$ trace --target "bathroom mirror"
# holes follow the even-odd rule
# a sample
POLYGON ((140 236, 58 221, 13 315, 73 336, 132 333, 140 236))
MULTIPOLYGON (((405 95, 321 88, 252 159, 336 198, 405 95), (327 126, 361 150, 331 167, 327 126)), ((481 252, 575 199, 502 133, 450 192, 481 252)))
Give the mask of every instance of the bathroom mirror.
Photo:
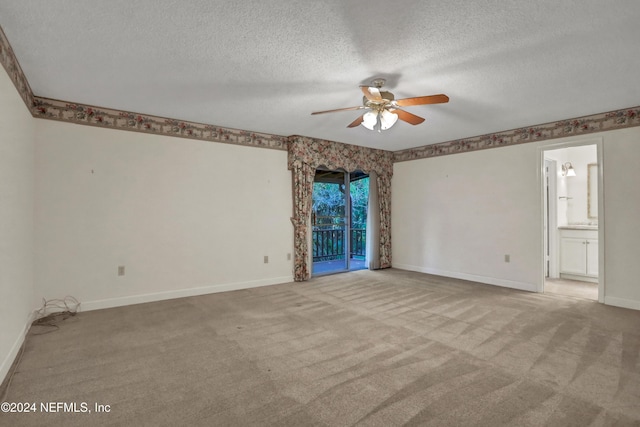
POLYGON ((592 163, 587 165, 587 172, 588 197, 587 201, 588 217, 590 219, 598 219, 598 163, 592 163))

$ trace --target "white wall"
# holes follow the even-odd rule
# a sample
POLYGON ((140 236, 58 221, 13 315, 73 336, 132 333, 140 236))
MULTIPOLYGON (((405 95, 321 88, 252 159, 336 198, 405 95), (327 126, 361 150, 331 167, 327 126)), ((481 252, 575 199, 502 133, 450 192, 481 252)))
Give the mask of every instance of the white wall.
MULTIPOLYGON (((393 267, 475 280, 485 283, 535 291, 542 276, 542 213, 539 171, 539 147, 551 147, 560 143, 584 140, 585 136, 521 145, 398 163, 394 164, 392 215, 393 267), (511 263, 504 262, 504 254, 510 254, 511 263)), ((605 241, 605 303, 640 309, 640 283, 637 279, 637 257, 640 238, 640 185, 640 171, 636 164, 640 154, 640 127, 589 135, 603 138, 605 241)))
POLYGON ((36 120, 36 295, 46 298, 60 298, 70 294, 81 301, 83 310, 283 282, 292 281, 292 261, 286 259, 293 245, 291 173, 287 170, 287 152, 75 125, 45 120, 36 120), (118 266, 125 266, 125 276, 117 276, 118 266), (264 255, 269 256, 269 264, 262 263, 264 255))
POLYGON ((536 165, 536 147, 532 144, 516 146, 398 163, 394 164, 394 175, 392 181, 392 242, 394 267, 502 285, 520 289, 535 290, 535 277, 541 263, 541 215, 536 207, 540 199, 536 165), (504 263, 505 254, 510 256, 510 263, 504 263))
POLYGON ((605 133, 604 154, 605 175, 604 184, 605 233, 605 256, 606 278, 605 303, 640 309, 640 282, 638 278, 638 270, 640 251, 640 171, 637 164, 640 157, 640 127, 615 132, 609 137, 605 133))
POLYGON ((0 382, 4 379, 23 341, 34 305, 33 286, 33 246, 34 146, 32 126, 34 121, 4 69, 0 65, 0 326, 0 382))

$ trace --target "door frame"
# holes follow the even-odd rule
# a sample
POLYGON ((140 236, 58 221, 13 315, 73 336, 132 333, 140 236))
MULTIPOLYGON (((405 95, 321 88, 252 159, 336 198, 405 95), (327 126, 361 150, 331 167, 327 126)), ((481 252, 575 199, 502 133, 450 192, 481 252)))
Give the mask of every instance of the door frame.
POLYGON ((544 179, 543 184, 546 188, 544 200, 544 214, 543 218, 544 232, 544 249, 545 277, 554 278, 559 278, 558 251, 558 232, 553 230, 557 230, 557 215, 551 215, 552 211, 557 213, 557 173, 549 173, 549 168, 554 171, 557 170, 557 160, 544 158, 544 179))
POLYGON ((606 294, 605 248, 606 244, 605 215, 605 207, 604 203, 605 197, 604 177, 605 171, 604 162, 603 137, 582 137, 578 138, 569 138, 560 142, 542 143, 537 149, 537 168, 540 214, 540 240, 539 242, 542 254, 542 259, 540 264, 539 277, 536 288, 537 292, 544 293, 545 272, 544 263, 545 258, 544 254, 545 250, 544 224, 545 208, 545 152, 558 149, 590 145, 596 145, 598 169, 598 265, 599 272, 598 281, 598 302, 604 303, 606 294))

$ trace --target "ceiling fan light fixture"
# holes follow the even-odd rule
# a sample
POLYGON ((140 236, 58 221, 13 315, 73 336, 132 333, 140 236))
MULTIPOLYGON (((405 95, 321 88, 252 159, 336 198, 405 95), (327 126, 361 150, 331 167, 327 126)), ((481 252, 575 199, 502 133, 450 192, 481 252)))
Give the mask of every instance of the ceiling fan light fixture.
POLYGON ((375 127, 377 123, 377 119, 378 115, 377 111, 369 111, 363 115, 363 120, 361 124, 366 128, 370 130, 375 130, 375 127))
POLYGON ((400 108, 409 106, 445 103, 449 101, 449 97, 443 94, 414 97, 410 98, 396 99, 392 92, 380 90, 385 83, 384 79, 380 78, 372 81, 372 86, 367 86, 361 85, 360 89, 363 95, 362 104, 363 105, 336 109, 311 112, 312 115, 345 111, 359 110, 363 109, 368 111, 358 117, 349 124, 346 128, 354 128, 361 125, 369 130, 376 130, 379 132, 390 129, 399 119, 413 125, 417 125, 424 122, 425 119, 400 108))
POLYGON ((386 130, 390 128, 396 123, 398 119, 398 115, 393 113, 390 111, 385 109, 381 112, 380 116, 381 128, 382 130, 386 130))

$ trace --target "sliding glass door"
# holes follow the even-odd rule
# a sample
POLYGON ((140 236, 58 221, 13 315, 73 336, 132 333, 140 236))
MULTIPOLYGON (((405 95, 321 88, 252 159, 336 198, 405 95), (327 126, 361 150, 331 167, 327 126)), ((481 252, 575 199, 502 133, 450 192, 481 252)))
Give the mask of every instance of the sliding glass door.
POLYGON ((357 269, 366 267, 365 257, 366 239, 366 217, 368 193, 368 176, 360 172, 351 173, 318 169, 314 178, 312 221, 312 244, 313 264, 312 275, 319 275, 357 269), (367 178, 367 182, 361 181, 367 178))

